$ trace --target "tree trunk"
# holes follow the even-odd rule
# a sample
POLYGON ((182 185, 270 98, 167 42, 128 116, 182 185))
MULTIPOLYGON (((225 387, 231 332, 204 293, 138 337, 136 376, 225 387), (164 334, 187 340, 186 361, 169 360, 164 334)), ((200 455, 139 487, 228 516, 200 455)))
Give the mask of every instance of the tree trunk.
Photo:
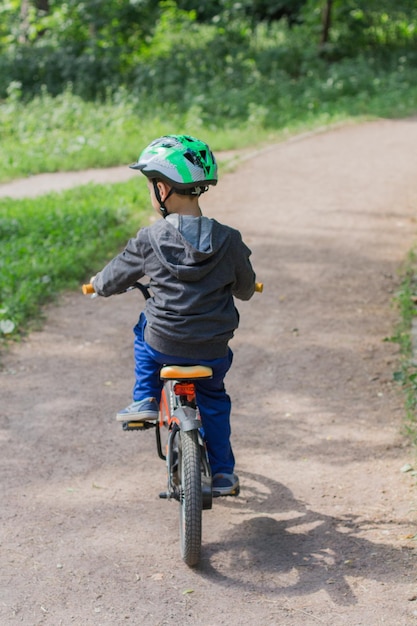
POLYGON ((329 42, 329 38, 331 23, 331 19, 332 5, 333 0, 327 0, 323 10, 322 21, 322 30, 320 44, 320 48, 324 48, 322 47, 329 42))

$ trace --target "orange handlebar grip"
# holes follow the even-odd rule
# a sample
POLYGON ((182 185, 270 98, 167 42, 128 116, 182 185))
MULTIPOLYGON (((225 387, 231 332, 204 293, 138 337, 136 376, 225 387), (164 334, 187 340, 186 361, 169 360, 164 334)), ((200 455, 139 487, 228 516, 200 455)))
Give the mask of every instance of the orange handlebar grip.
POLYGON ((262 282, 259 282, 255 283, 255 291, 261 293, 263 292, 263 286, 264 286, 262 282))
POLYGON ((82 285, 82 292, 84 295, 93 294, 95 293, 95 291, 92 284, 86 284, 82 285))

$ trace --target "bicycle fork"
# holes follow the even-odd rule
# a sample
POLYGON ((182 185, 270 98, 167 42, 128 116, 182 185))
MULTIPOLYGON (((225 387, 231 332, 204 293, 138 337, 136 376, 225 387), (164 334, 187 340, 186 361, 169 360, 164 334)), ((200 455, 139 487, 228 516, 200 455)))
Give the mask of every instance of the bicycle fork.
POLYGON ((202 423, 195 408, 187 406, 179 406, 173 412, 170 422, 170 426, 166 449, 166 455, 163 454, 160 433, 160 429, 156 428, 157 446, 159 457, 166 462, 168 476, 167 491, 159 494, 159 497, 165 499, 174 499, 180 502, 182 497, 181 488, 181 482, 178 478, 178 472, 180 471, 178 467, 181 444, 181 432, 187 432, 194 431, 197 437, 200 454, 202 497, 202 509, 206 510, 212 508, 212 476, 206 448, 202 433, 202 423))

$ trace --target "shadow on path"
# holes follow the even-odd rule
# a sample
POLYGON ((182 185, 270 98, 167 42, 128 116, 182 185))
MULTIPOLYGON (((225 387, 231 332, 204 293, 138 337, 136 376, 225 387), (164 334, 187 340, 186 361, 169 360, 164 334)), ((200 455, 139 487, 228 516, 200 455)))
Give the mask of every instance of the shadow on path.
POLYGON ((263 476, 241 472, 247 487, 239 500, 225 499, 219 504, 238 514, 240 521, 236 521, 231 531, 220 540, 204 547, 203 562, 199 574, 217 584, 228 587, 237 587, 244 591, 284 597, 303 596, 324 590, 335 604, 343 606, 356 604, 355 586, 367 580, 372 580, 387 584, 412 574, 411 561, 413 554, 412 548, 399 548, 362 538, 362 534, 372 532, 382 536, 391 522, 360 519, 354 515, 332 516, 324 515, 311 510, 301 502, 294 499, 290 491, 281 484, 263 476))

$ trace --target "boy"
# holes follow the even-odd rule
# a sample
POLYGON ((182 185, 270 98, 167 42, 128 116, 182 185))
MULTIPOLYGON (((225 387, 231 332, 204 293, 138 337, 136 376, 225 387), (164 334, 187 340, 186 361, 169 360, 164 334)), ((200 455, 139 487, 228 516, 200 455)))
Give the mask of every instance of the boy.
POLYGON ((155 210, 165 218, 141 230, 128 243, 124 251, 107 264, 92 280, 95 291, 104 297, 121 292, 145 275, 149 278, 152 294, 134 330, 135 382, 133 393, 133 403, 116 415, 118 421, 157 420, 162 386, 159 376, 160 368, 166 364, 186 365, 203 364, 213 368, 213 378, 196 382, 196 396, 204 429, 213 478, 213 492, 217 495, 238 495, 240 482, 234 471, 234 457, 230 442, 230 417, 231 403, 224 386, 224 378, 232 363, 232 352, 227 345, 238 325, 239 316, 234 304, 233 296, 243 300, 251 298, 255 288, 255 276, 249 258, 251 252, 242 241, 240 232, 203 216, 199 204, 199 196, 217 182, 217 167, 215 158, 206 144, 190 136, 170 135, 154 140, 141 154, 137 162, 130 167, 141 171, 147 178, 151 201, 155 210))

